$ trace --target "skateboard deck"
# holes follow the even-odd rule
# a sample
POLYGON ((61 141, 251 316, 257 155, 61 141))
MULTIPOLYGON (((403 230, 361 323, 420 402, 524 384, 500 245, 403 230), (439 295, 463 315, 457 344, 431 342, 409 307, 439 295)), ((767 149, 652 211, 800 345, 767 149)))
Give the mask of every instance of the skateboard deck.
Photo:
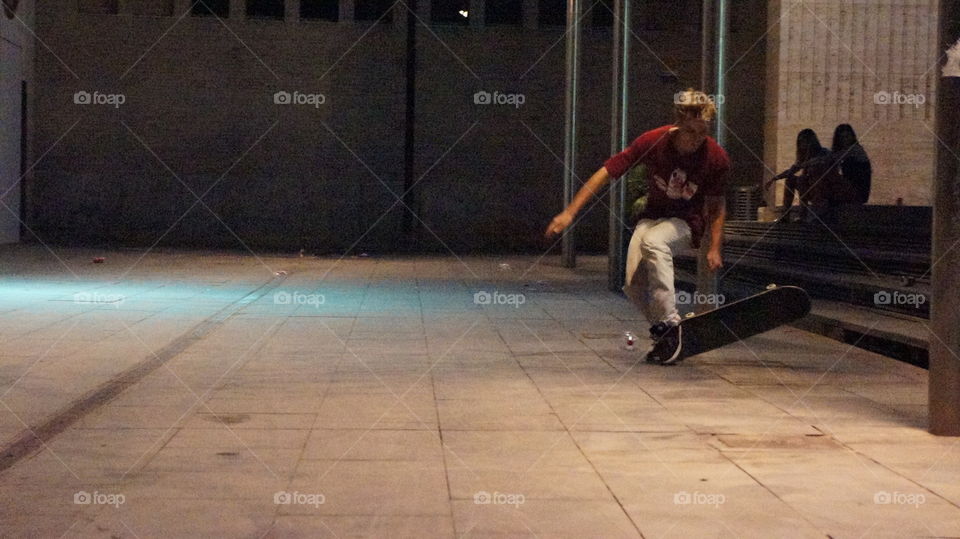
POLYGON ((682 328, 682 340, 681 359, 703 353, 773 329, 801 318, 809 313, 811 305, 809 295, 802 288, 791 286, 779 286, 771 285, 767 290, 743 299, 729 303, 709 312, 685 318, 680 324, 682 328))

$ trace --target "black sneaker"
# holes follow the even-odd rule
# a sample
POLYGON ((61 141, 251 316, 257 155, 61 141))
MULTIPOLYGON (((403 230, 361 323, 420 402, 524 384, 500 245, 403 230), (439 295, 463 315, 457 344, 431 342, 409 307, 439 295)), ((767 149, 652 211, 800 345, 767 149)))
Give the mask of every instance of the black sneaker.
POLYGON ((654 344, 654 347, 646 354, 646 361, 652 363, 661 363, 654 354, 654 350, 656 350, 656 345, 664 335, 671 328, 666 323, 660 322, 649 329, 650 337, 654 344))
POLYGON ((670 326, 663 322, 660 322, 650 328, 650 336, 652 340, 656 343, 670 328, 670 326))
POLYGON ((651 362, 659 363, 665 365, 675 364, 681 360, 682 342, 682 327, 678 325, 670 328, 666 331, 656 343, 648 355, 647 360, 651 362))

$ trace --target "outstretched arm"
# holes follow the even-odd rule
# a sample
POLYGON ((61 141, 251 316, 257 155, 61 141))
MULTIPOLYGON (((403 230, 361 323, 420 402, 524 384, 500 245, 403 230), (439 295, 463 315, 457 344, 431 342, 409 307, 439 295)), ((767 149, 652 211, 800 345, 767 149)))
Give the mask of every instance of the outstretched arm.
POLYGON ((606 168, 602 167, 596 172, 591 177, 579 190, 574 197, 569 206, 556 216, 553 219, 546 229, 545 235, 548 239, 559 234, 570 225, 577 214, 588 201, 609 182, 610 176, 606 168))
POLYGON ((545 236, 550 238, 559 234, 570 225, 577 214, 587 202, 609 182, 611 178, 619 178, 640 161, 649 153, 651 149, 672 131, 664 131, 663 133, 649 132, 642 135, 635 140, 621 152, 607 160, 601 168, 593 174, 587 182, 580 188, 567 208, 553 219, 546 229, 545 236))
POLYGON ((839 162, 842 154, 834 152, 826 152, 822 155, 811 158, 805 161, 796 163, 786 170, 775 176, 764 184, 765 189, 774 182, 781 179, 786 179, 797 174, 800 170, 804 170, 811 167, 822 165, 831 165, 839 162))
POLYGON ((764 184, 764 189, 769 188, 770 185, 778 180, 782 179, 786 179, 797 174, 804 167, 800 164, 794 164, 788 169, 775 176, 769 180, 764 184))

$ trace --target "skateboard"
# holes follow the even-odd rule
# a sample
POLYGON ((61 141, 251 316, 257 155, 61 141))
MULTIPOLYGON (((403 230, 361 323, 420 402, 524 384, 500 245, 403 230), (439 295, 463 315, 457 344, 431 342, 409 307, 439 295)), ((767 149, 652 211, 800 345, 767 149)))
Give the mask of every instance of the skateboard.
POLYGON ((729 303, 711 311, 683 319, 678 327, 682 328, 682 346, 679 360, 727 345, 757 334, 768 331, 801 318, 809 313, 811 307, 810 298, 804 289, 794 286, 782 286, 770 285, 764 291, 740 300, 729 303))

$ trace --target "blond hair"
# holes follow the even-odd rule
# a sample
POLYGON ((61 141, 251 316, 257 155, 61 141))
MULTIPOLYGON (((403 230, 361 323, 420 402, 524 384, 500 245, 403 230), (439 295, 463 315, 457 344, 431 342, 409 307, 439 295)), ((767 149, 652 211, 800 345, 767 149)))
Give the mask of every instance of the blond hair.
POLYGON ((696 90, 689 87, 686 91, 677 92, 674 96, 674 107, 678 121, 686 119, 697 118, 709 122, 716 116, 716 107, 714 98, 701 91, 696 90))

